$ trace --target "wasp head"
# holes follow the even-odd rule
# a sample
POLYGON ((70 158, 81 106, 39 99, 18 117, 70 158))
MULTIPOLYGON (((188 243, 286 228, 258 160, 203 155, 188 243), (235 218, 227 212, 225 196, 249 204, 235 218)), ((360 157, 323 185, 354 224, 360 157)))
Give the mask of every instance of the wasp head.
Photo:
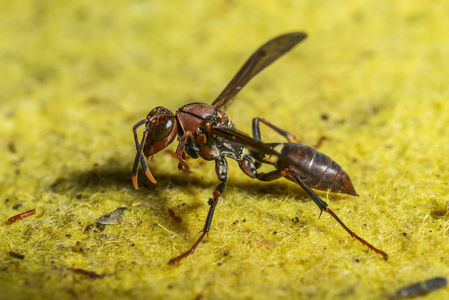
POLYGON ((140 121, 134 125, 133 130, 137 152, 134 163, 132 177, 133 184, 136 189, 138 188, 137 181, 137 177, 139 160, 146 175, 151 182, 156 183, 156 181, 152 175, 147 165, 145 157, 148 157, 153 155, 165 148, 173 141, 177 133, 177 122, 175 117, 171 111, 162 107, 156 107, 148 114, 146 118, 140 121), (140 144, 139 143, 137 135, 137 128, 145 124, 142 140, 140 144))

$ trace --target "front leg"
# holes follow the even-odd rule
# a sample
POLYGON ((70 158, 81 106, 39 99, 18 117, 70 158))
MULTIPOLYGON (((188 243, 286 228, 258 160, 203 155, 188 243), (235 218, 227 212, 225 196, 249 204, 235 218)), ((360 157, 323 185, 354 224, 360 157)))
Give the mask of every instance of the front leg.
MULTIPOLYGON (((186 147, 186 145, 189 145, 189 148, 194 151, 199 149, 196 145, 196 143, 192 133, 190 131, 186 131, 182 136, 179 143, 176 151, 176 155, 179 160, 178 169, 183 171, 184 173, 189 174, 193 173, 190 169, 190 168, 185 159, 185 155, 184 151, 186 147)), ((198 158, 197 154, 194 158, 198 158)))
POLYGON ((219 199, 220 195, 224 193, 227 183, 227 163, 224 157, 217 159, 216 161, 215 170, 220 183, 215 189, 213 193, 213 198, 209 199, 208 203, 210 206, 206 221, 200 237, 190 249, 184 253, 174 258, 169 261, 169 265, 178 265, 181 260, 186 257, 193 253, 199 244, 203 239, 209 231, 211 225, 214 212, 219 199))

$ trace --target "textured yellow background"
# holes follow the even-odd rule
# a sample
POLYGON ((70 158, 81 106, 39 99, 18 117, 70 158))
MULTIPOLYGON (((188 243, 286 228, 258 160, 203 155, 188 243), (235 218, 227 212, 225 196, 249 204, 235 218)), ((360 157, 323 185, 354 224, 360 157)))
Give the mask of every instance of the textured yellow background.
MULTIPOLYGON (((382 299, 403 285, 435 276, 447 276, 449 271, 448 239, 449 93, 449 5, 447 1, 229 1, 35 1, 15 0, 0 3, 0 277, 0 299, 51 298, 63 299, 142 298, 224 299, 241 298, 382 299), (360 197, 320 194, 351 229, 391 255, 388 262, 353 239, 327 214, 318 219, 319 209, 298 187, 284 179, 268 184, 250 180, 230 161, 229 187, 218 206, 207 242, 177 267, 167 265, 168 260, 186 250, 198 237, 208 210, 207 201, 217 183, 212 164, 189 160, 195 173, 190 176, 178 172, 175 158, 160 152, 149 164, 159 184, 153 185, 140 176, 141 190, 132 189, 130 174, 135 153, 131 127, 158 104, 173 110, 192 101, 212 102, 255 48, 274 36, 291 31, 306 31, 309 38, 258 76, 242 92, 227 112, 240 129, 249 133, 251 118, 261 115, 313 145, 322 135, 328 138, 320 150, 338 161, 349 173, 360 197), (127 207, 121 223, 85 233, 84 228, 104 214, 120 207, 127 207), (10 216, 35 208, 35 215, 10 225, 3 224, 10 216), (95 280, 69 269, 79 268, 105 275, 95 280), (166 211, 171 207, 184 221, 177 224, 166 211), (25 255, 24 261, 10 256, 10 250, 25 255)), ((283 140, 263 127, 263 137, 268 141, 283 140)), ((431 294, 426 299, 449 297, 448 288, 431 294)))

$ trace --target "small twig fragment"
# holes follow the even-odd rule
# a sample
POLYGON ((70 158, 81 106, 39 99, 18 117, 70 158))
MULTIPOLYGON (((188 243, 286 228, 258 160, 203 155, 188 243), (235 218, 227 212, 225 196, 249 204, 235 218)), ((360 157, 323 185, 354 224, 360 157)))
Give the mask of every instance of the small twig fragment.
POLYGON ((447 285, 447 279, 444 277, 436 277, 431 279, 430 279, 412 284, 404 287, 396 291, 397 298, 410 298, 427 294, 431 292, 442 288, 447 285))
POLYGON ((6 223, 7 225, 11 224, 21 219, 26 218, 34 214, 35 214, 35 209, 32 209, 32 210, 19 214, 9 218, 6 223))
POLYGON ((103 278, 105 275, 103 274, 99 274, 93 271, 89 271, 79 268, 69 268, 68 270, 72 271, 73 273, 82 275, 87 277, 93 279, 103 278))
POLYGON ((182 221, 183 220, 179 217, 175 215, 174 211, 170 208, 169 207, 168 211, 170 215, 176 222, 181 223, 182 221))
POLYGON ((23 260, 24 258, 25 260, 25 255, 17 253, 13 251, 11 251, 10 250, 9 255, 12 257, 23 260))

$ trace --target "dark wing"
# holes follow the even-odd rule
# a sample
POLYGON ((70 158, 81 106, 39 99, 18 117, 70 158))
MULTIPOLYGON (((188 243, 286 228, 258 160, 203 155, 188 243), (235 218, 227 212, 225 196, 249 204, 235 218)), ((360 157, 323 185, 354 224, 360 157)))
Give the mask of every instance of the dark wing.
POLYGON ((269 41, 258 49, 246 62, 222 92, 211 105, 220 108, 227 104, 230 104, 231 101, 238 93, 250 80, 253 77, 281 56, 307 37, 307 33, 298 32, 294 33, 290 33, 279 36, 269 41))
POLYGON ((286 165, 290 165, 292 166, 296 164, 292 160, 276 151, 261 141, 253 138, 247 135, 247 134, 235 129, 224 128, 218 127, 211 127, 210 132, 214 135, 219 136, 227 139, 241 144, 245 146, 250 151, 263 156, 265 155, 274 156, 278 157, 279 161, 286 165))

